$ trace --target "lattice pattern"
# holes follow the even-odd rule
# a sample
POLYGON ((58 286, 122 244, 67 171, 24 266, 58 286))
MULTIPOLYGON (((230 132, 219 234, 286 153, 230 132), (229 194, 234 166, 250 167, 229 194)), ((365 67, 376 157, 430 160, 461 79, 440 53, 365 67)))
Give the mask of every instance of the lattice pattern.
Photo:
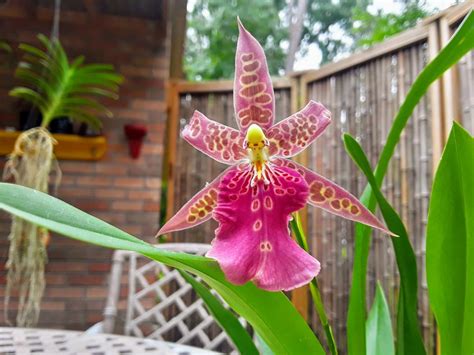
MULTIPOLYGON (((182 277, 177 270, 130 252, 121 252, 129 262, 127 311, 124 331, 126 335, 169 341, 181 344, 186 344, 207 349, 229 353, 235 348, 227 335, 214 320, 207 310, 201 299, 195 294, 193 289, 182 277)), ((206 244, 190 244, 172 243, 168 245, 159 245, 160 248, 169 249, 202 255, 210 248, 206 244)))

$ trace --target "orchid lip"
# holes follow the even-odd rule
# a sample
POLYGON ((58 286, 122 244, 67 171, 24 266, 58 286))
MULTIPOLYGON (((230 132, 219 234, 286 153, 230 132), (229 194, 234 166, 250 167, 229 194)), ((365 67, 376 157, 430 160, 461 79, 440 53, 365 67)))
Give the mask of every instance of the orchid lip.
POLYGON ((270 182, 267 172, 270 166, 266 163, 269 161, 269 150, 268 152, 269 142, 260 126, 256 124, 251 124, 248 128, 244 142, 244 148, 247 149, 249 161, 253 168, 253 175, 251 181, 251 187, 254 187, 257 181, 262 180, 267 186, 270 182))

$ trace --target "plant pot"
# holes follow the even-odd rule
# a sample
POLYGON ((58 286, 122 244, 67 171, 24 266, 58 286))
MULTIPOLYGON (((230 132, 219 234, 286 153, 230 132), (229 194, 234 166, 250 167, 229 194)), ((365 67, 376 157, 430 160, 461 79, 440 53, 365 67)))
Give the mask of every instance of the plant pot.
POLYGON ((71 120, 67 117, 59 117, 55 119, 50 122, 49 127, 49 131, 52 133, 71 134, 75 133, 73 131, 73 125, 71 120))

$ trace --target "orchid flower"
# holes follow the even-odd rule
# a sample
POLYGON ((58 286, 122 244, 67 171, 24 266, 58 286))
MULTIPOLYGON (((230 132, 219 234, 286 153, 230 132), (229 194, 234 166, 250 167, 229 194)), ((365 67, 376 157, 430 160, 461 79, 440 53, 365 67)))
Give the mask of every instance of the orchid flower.
POLYGON ((182 137, 197 149, 218 161, 231 166, 188 201, 159 231, 159 235, 192 227, 214 218, 219 224, 208 257, 216 259, 229 281, 235 284, 243 284, 251 280, 260 288, 271 291, 290 290, 308 283, 319 273, 320 264, 315 258, 304 251, 291 237, 288 226, 292 213, 302 208, 308 203, 341 217, 362 223, 389 233, 381 222, 351 194, 333 182, 288 159, 304 150, 323 132, 330 122, 330 112, 320 103, 311 100, 303 109, 274 125, 275 107, 274 92, 263 49, 257 41, 239 22, 239 36, 236 54, 236 64, 234 84, 234 107, 239 131, 206 118, 202 113, 195 111, 189 123, 182 131, 182 137))

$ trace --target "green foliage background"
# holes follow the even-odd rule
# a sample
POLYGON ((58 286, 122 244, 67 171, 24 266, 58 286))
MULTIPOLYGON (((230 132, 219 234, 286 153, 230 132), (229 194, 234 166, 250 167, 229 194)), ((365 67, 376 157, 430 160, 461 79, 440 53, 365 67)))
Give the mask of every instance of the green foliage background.
MULTIPOLYGON (((229 79, 233 77, 235 51, 238 34, 236 19, 238 15, 246 27, 262 45, 266 54, 271 75, 283 75, 287 48, 289 43, 288 22, 289 7, 286 0, 233 0, 229 1, 213 0, 196 0, 190 2, 193 6, 188 15, 188 30, 186 41, 184 64, 187 79, 194 80, 229 79)), ((309 1, 304 20, 304 26, 299 48, 299 55, 306 55, 310 44, 316 44, 322 55, 321 64, 328 63, 343 54, 351 53, 358 48, 368 47, 408 28, 415 26, 418 21, 429 14, 424 0, 406 0, 400 1, 403 11, 399 14, 379 12, 373 14, 370 10, 371 0, 320 0, 309 1)))

